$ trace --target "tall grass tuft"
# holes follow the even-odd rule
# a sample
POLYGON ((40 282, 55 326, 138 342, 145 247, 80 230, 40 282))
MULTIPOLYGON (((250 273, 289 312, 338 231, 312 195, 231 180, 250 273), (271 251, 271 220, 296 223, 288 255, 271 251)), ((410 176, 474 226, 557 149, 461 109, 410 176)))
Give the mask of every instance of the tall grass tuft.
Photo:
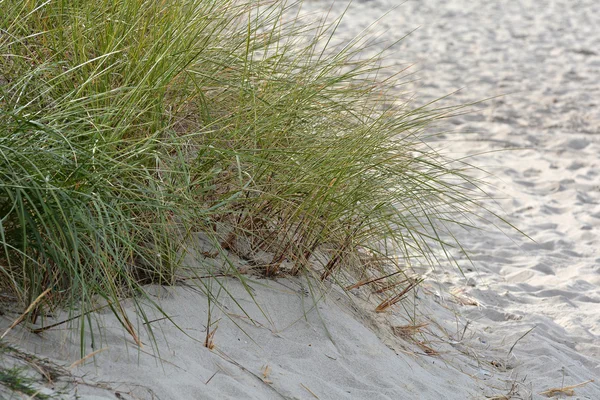
MULTIPOLYGON (((415 263, 436 264, 437 250, 461 246, 447 233, 480 213, 479 190, 462 168, 439 154, 425 141, 429 125, 452 114, 456 109, 415 108, 394 99, 398 77, 380 80, 381 54, 365 58, 363 37, 341 45, 331 45, 338 21, 313 23, 297 14, 301 3, 191 0, 78 0, 0 0, 0 175, 0 283, 26 306, 51 289, 29 316, 33 321, 48 307, 65 306, 84 314, 93 309, 94 298, 102 297, 134 339, 137 334, 119 302, 147 283, 173 284, 191 231, 209 232, 224 249, 235 251, 242 244, 271 255, 260 267, 269 277, 282 273, 284 263, 293 267, 285 272, 316 271, 322 280, 331 277, 366 252, 391 259, 399 255, 405 267, 415 263), (321 265, 315 264, 315 251, 325 255, 321 265)), ((80 317, 82 331, 87 320, 80 317)))

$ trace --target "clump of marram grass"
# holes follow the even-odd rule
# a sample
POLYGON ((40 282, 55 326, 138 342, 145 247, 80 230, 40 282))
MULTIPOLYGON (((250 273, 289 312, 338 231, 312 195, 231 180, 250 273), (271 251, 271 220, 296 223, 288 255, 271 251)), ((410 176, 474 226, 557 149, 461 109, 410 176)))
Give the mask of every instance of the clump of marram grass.
MULTIPOLYGON (((388 260, 399 256, 404 264, 436 262, 434 248, 453 246, 441 235, 461 218, 479 212, 476 190, 467 176, 423 142, 427 126, 452 113, 453 109, 411 108, 406 104, 393 105, 396 80, 377 81, 381 55, 361 59, 361 40, 327 48, 337 24, 312 24, 294 14, 296 4, 193 0, 126 0, 34 1, 0 0, 0 199, 0 269, 2 288, 26 306, 51 289, 29 315, 32 322, 47 309, 64 304, 81 315, 93 310, 92 299, 101 296, 133 338, 137 336, 119 301, 139 291, 144 283, 173 284, 190 231, 209 232, 222 247, 234 251, 241 242, 272 257, 261 265, 266 275, 278 275, 284 262, 292 265, 291 274, 306 270, 316 250, 327 256, 317 271, 324 280, 367 252, 388 260)), ((79 318, 83 330, 87 321, 79 318)))

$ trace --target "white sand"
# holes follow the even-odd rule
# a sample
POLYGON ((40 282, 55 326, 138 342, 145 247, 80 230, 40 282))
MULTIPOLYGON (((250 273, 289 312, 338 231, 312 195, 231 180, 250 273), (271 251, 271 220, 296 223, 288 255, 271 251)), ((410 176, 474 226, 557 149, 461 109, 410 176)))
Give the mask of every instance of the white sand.
MULTIPOLYGON (((163 363, 152 356, 151 340, 144 334, 145 353, 140 353, 110 314, 102 315, 107 328, 101 346, 109 349, 71 371, 82 382, 104 382, 113 389, 100 389, 80 384, 69 386, 70 394, 87 394, 89 398, 144 398, 177 399, 475 399, 503 395, 515 399, 546 398, 538 393, 551 388, 572 385, 600 377, 600 50, 600 4, 595 0, 506 1, 424 0, 404 2, 381 21, 378 27, 399 38, 416 27, 420 28, 398 45, 391 62, 403 66, 414 62, 418 77, 418 104, 463 88, 448 101, 455 104, 504 95, 484 103, 478 112, 455 118, 439 128, 462 134, 462 143, 448 147, 448 152, 479 154, 471 162, 492 171, 490 193, 497 198, 507 218, 534 239, 535 243, 511 234, 510 238, 494 231, 473 234, 459 232, 461 241, 471 252, 475 267, 465 271, 468 280, 449 266, 431 274, 415 300, 421 308, 416 322, 429 323, 422 338, 441 355, 425 355, 422 348, 392 335, 390 326, 406 324, 406 311, 400 307, 393 313, 376 315, 361 295, 347 298, 334 289, 314 310, 302 280, 254 281, 251 286, 262 313, 235 279, 223 280, 256 322, 254 326, 230 300, 228 308, 231 318, 217 311, 214 319, 220 318, 212 352, 203 346, 207 309, 207 299, 190 288, 148 289, 160 294, 160 303, 182 330, 163 320, 152 323, 163 363), (508 148, 522 149, 496 152, 508 148)), ((47 331, 40 338, 17 328, 10 336, 11 342, 67 365, 78 358, 75 336, 60 330, 47 331)), ((348 38, 400 2, 389 0, 355 1, 339 31, 348 38)), ((600 381, 576 388, 574 399, 600 399, 600 381)), ((309 1, 306 9, 327 9, 330 1, 309 1)), ((334 5, 333 14, 341 12, 345 4, 334 5)))

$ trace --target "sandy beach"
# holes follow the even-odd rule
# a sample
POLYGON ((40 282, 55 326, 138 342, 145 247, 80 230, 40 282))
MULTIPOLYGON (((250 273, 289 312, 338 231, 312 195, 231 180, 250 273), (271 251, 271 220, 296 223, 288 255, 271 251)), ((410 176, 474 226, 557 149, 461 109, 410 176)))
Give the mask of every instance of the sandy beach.
MULTIPOLYGON (((234 279, 223 279, 224 286, 239 304, 223 295, 224 308, 216 308, 189 280, 174 287, 147 286, 147 290, 173 321, 151 316, 151 327, 138 325, 144 347, 139 350, 112 313, 97 313, 105 327, 102 337, 89 338, 60 326, 37 335, 18 326, 5 337, 12 344, 64 368, 73 378, 39 386, 42 392, 63 398, 98 399, 450 399, 543 399, 547 398, 600 399, 600 50, 600 3, 594 0, 507 1, 425 0, 358 0, 350 5, 338 30, 339 40, 351 39, 381 17, 373 30, 388 39, 403 39, 390 50, 386 59, 396 70, 406 68, 408 85, 398 88, 399 100, 421 105, 452 93, 439 104, 453 105, 480 102, 470 107, 469 112, 438 123, 443 153, 481 168, 490 207, 527 236, 505 227, 482 226, 483 231, 456 231, 459 240, 470 253, 454 252, 463 271, 448 263, 432 271, 420 271, 425 279, 415 293, 386 313, 374 313, 377 301, 365 287, 345 293, 331 284, 315 305, 305 278, 262 279, 250 277, 250 291, 234 279), (204 347, 209 311, 216 328, 210 348, 204 347), (81 360, 81 346, 95 357, 81 360), (420 327, 410 332, 403 328, 409 325, 420 327)), ((312 0, 303 5, 306 13, 339 15, 346 9, 347 3, 312 0)), ((186 260, 189 265, 222 261, 191 251, 186 260)), ((0 316, 2 332, 15 320, 13 315, 0 316)), ((369 51, 380 51, 386 43, 375 44, 369 51)), ((15 356, 8 362, 18 365, 23 360, 15 356)), ((240 269, 248 262, 236 259, 240 269)))

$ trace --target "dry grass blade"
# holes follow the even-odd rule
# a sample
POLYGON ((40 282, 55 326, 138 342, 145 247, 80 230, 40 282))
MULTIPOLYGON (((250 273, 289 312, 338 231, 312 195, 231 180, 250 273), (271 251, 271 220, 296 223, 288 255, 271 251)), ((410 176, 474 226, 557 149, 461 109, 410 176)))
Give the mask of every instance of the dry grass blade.
POLYGON ((68 367, 68 369, 72 369, 80 365, 89 359, 100 353, 105 351, 109 349, 106 347, 97 350, 74 362, 68 367))
POLYGON ((534 326, 531 328, 523 334, 523 335, 519 337, 511 347, 508 352, 507 357, 510 355, 517 344, 517 343, 531 332, 537 327, 535 326, 534 326))
POLYGON ((269 365, 265 365, 261 370, 263 378, 263 382, 268 384, 272 384, 273 382, 270 380, 268 378, 271 372, 271 368, 269 365))
MULTIPOLYGON (((121 303, 117 300, 116 305, 118 309, 115 313, 121 324, 129 334, 139 348, 144 348, 143 344, 140 339, 135 330, 121 303)), ((109 307, 114 310, 113 304, 109 303, 109 307)))
POLYGON ((521 395, 519 395, 519 385, 516 380, 516 376, 515 379, 512 381, 511 386, 507 393, 505 394, 489 396, 486 396, 486 399, 491 400, 510 400, 515 398, 515 396, 520 396, 517 398, 522 399, 523 399, 527 398, 521 395))
POLYGON ((208 348, 208 349, 212 350, 215 348, 214 337, 216 332, 218 328, 214 328, 216 329, 209 330, 206 335, 204 343, 204 347, 208 348))
POLYGON ((479 303, 473 298, 464 294, 464 289, 460 288, 453 288, 449 293, 453 296, 453 300, 457 303, 461 305, 468 306, 479 306, 479 303))
POLYGON ((391 284, 384 286, 374 291, 373 293, 377 294, 381 294, 382 293, 396 288, 400 285, 409 281, 407 279, 396 282, 395 282, 391 284))
POLYGON ((358 282, 352 285, 346 286, 345 290, 349 291, 363 286, 369 284, 383 280, 399 274, 403 273, 403 271, 396 271, 396 272, 380 277, 375 278, 371 279, 365 279, 358 282))
POLYGON ((385 300, 376 307, 375 312, 384 312, 390 307, 399 302, 403 297, 417 286, 422 280, 414 280, 407 285, 401 292, 385 300))
POLYGON ((426 341, 416 340, 414 337, 418 334, 422 333, 423 331, 428 325, 426 322, 421 324, 417 324, 400 326, 396 326, 392 327, 392 330, 395 335, 415 344, 417 346, 426 354, 432 356, 438 356, 439 352, 431 347, 426 341))
POLYGON ((319 399, 319 397, 311 390, 305 385, 301 383, 300 384, 301 386, 311 394, 314 398, 319 399))
POLYGON ((218 370, 214 372, 212 376, 211 374, 211 376, 205 383, 205 385, 208 385, 209 383, 217 374, 217 373, 221 372, 218 370))
POLYGON ((430 356, 439 356, 440 353, 436 350, 429 346, 426 342, 421 341, 417 341, 419 342, 416 342, 417 346, 422 349, 425 353, 426 354, 430 356))
POLYGON ((593 379, 575 385, 567 386, 559 388, 552 388, 547 390, 540 393, 539 394, 547 397, 551 397, 561 395, 572 396, 576 395, 574 389, 584 386, 595 381, 593 379))
POLYGON ((410 338, 420 332, 424 328, 429 325, 426 322, 421 324, 413 325, 397 326, 391 327, 394 334, 400 337, 406 338, 410 338))
POLYGON ((22 322, 26 317, 37 305, 51 290, 51 288, 48 288, 37 297, 27 308, 9 327, 0 337, 2 339, 16 326, 22 322))
POLYGON ((56 327, 70 322, 82 317, 92 312, 95 312, 103 309, 109 306, 108 305, 108 304, 90 310, 84 313, 73 316, 61 321, 48 325, 43 326, 39 328, 32 329, 31 331, 36 334, 39 334, 45 331, 56 327))

